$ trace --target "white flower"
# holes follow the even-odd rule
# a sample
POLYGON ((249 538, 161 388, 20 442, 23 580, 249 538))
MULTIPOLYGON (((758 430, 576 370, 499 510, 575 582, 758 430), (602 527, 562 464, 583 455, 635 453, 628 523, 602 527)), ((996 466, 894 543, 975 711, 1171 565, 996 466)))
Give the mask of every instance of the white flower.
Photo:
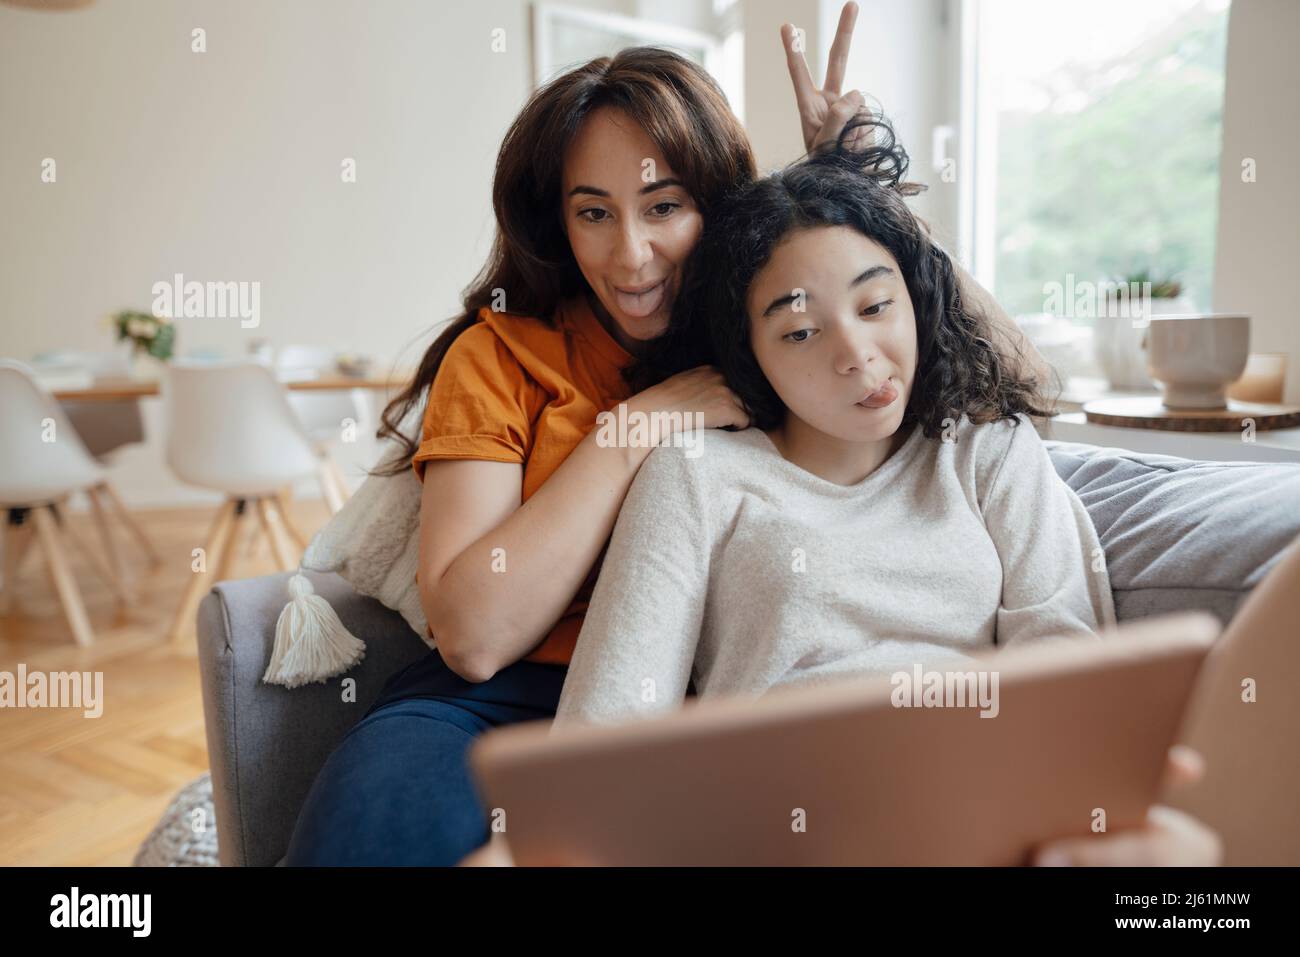
POLYGON ((138 318, 131 318, 127 324, 127 333, 134 338, 146 338, 148 334, 148 325, 142 320, 138 318))

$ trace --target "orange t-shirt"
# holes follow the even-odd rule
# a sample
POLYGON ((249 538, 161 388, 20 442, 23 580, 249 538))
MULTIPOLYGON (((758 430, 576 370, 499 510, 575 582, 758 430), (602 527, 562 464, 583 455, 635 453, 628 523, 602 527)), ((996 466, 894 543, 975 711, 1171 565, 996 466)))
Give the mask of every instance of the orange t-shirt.
MULTIPOLYGON (((556 310, 554 328, 539 320, 480 309, 479 320, 457 337, 447 352, 430 391, 423 422, 421 443, 412 461, 418 477, 423 478, 423 462, 441 459, 475 459, 523 464, 522 502, 528 499, 596 425, 596 416, 629 397, 621 372, 632 357, 607 332, 583 298, 563 302, 556 310)), ((567 665, 571 658, 599 570, 599 558, 565 613, 525 661, 567 665)))

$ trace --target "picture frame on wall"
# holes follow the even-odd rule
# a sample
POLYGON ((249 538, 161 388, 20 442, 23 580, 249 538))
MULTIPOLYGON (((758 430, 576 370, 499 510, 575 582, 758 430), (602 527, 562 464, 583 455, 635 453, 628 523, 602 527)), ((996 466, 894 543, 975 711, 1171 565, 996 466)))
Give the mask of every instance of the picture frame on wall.
POLYGON ((536 88, 563 71, 597 57, 611 55, 624 47, 646 45, 665 47, 681 54, 698 63, 716 77, 724 75, 723 46, 719 38, 708 33, 657 21, 549 3, 534 3, 532 7, 532 39, 533 83, 536 88))

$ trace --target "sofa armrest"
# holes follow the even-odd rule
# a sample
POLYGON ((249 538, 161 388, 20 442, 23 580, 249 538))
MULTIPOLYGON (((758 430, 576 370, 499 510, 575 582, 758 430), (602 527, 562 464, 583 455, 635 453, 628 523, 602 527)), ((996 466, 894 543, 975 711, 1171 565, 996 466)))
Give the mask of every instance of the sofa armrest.
POLYGON ((301 806, 318 771, 344 734, 364 715, 391 675, 430 652, 397 612, 358 594, 338 575, 307 573, 316 591, 329 602, 347 628, 366 643, 365 659, 348 671, 327 681, 291 689, 261 682, 270 657, 278 617, 288 598, 286 583, 290 572, 271 576, 218 583, 202 602, 198 614, 198 650, 220 860, 223 866, 271 866, 283 857, 301 806))
POLYGON ((1089 514, 1104 550, 1119 621, 1194 609, 1212 612, 1224 625, 1231 621, 1244 599, 1280 560, 1284 550, 1300 533, 1300 465, 1293 463, 1205 462, 1164 455, 1050 440, 1044 442, 1059 476, 1076 492, 1089 514))

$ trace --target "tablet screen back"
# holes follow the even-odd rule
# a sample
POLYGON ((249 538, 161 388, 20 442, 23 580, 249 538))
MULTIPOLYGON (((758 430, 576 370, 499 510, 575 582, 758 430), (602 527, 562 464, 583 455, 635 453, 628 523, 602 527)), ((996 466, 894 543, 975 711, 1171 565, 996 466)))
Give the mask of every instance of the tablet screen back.
POLYGON ((1152 802, 1198 668, 1220 627, 1207 613, 1185 613, 1122 625, 1096 642, 1054 641, 1002 652, 995 660, 912 669, 907 679, 884 675, 776 690, 756 700, 728 699, 691 703, 672 715, 610 727, 575 727, 550 735, 544 722, 512 727, 485 734, 470 756, 492 819, 503 821, 511 851, 520 865, 563 861, 621 865, 1000 865, 1024 863, 1031 848, 1044 839, 1136 824, 1152 802))

